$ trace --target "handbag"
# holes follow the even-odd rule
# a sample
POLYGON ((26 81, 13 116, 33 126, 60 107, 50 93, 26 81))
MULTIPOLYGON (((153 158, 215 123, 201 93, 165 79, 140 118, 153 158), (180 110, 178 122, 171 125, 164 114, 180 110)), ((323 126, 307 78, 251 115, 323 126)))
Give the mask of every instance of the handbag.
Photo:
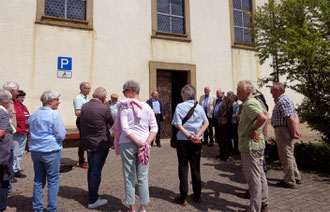
MULTIPOLYGON (((170 140, 170 144, 172 148, 177 148, 178 144, 178 141, 176 136, 179 130, 173 125, 172 126, 172 136, 170 140)), ((197 104, 199 103, 197 101, 194 105, 189 111, 182 121, 182 126, 184 125, 187 120, 191 117, 197 104)))

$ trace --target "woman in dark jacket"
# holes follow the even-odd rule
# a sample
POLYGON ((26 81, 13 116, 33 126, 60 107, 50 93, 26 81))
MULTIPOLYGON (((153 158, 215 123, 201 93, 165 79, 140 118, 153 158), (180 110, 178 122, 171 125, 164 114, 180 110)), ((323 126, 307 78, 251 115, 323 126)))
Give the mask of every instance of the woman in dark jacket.
POLYGON ((13 128, 9 120, 9 115, 7 110, 11 101, 12 96, 10 92, 4 89, 0 89, 0 180, 1 184, 0 193, 0 211, 15 211, 15 209, 7 207, 7 199, 9 188, 9 180, 13 177, 12 160, 10 156, 11 152, 10 147, 10 143, 12 142, 12 138, 13 128))

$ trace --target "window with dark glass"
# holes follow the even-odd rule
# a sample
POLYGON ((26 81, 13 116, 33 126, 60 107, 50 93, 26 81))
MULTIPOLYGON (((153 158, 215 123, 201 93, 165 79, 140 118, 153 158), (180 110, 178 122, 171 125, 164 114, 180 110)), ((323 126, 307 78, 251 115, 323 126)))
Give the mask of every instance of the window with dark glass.
POLYGON ((252 36, 250 33, 251 29, 249 25, 251 23, 252 19, 248 14, 252 12, 252 5, 251 0, 233 0, 233 8, 234 26, 235 42, 244 43, 252 43, 252 36))
POLYGON ((86 0, 45 0, 45 16, 51 16, 63 18, 74 19, 82 20, 86 20, 86 0))
POLYGON ((185 30, 184 23, 185 25, 184 10, 184 0, 157 0, 157 27, 158 31, 163 32, 175 33, 180 34, 185 34, 185 30))

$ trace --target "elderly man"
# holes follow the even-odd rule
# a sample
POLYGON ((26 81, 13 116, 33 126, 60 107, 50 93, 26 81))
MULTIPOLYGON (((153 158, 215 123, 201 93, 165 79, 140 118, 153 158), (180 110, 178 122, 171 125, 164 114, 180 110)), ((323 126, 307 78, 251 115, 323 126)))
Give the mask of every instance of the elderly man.
POLYGON ((214 142, 213 135, 213 113, 216 100, 215 96, 212 95, 211 96, 209 87, 208 86, 204 88, 204 95, 201 96, 199 100, 199 103, 203 108, 208 119, 209 123, 208 128, 204 133, 204 145, 213 146, 214 142))
POLYGON ((80 118, 82 106, 88 101, 87 96, 90 92, 91 88, 90 83, 86 82, 81 82, 80 85, 80 93, 74 98, 73 103, 76 117, 77 117, 76 121, 76 125, 79 131, 80 137, 80 141, 78 149, 79 165, 79 167, 87 169, 88 168, 88 164, 85 159, 84 154, 83 144, 81 138, 80 118))
POLYGON ((232 118, 233 110, 233 103, 229 98, 224 95, 225 91, 222 89, 218 89, 216 92, 217 98, 214 110, 215 132, 216 137, 219 144, 220 152, 221 153, 215 157, 219 158, 224 161, 228 160, 229 156, 229 151, 230 131, 230 127, 232 118))
POLYGON ((268 187, 266 177, 263 168, 263 151, 265 147, 265 143, 262 128, 267 120, 267 113, 262 106, 260 102, 251 95, 253 92, 254 88, 251 82, 246 80, 238 82, 237 91, 238 99, 243 102, 243 106, 238 127, 239 145, 239 150, 241 153, 244 174, 249 187, 250 201, 249 211, 256 212, 268 210, 268 187))
MULTIPOLYGON (((162 122, 165 118, 165 117, 162 104, 160 100, 159 99, 159 94, 157 91, 153 91, 151 95, 152 98, 148 99, 146 103, 153 109, 156 119, 158 127, 158 131, 156 137, 156 143, 158 147, 161 147, 160 140, 160 128, 161 120, 162 122)), ((153 145, 153 141, 152 144, 150 145, 153 145)))
POLYGON ((90 101, 83 105, 80 116, 82 142, 84 145, 85 150, 87 150, 88 162, 89 166, 88 171, 88 189, 89 191, 88 208, 96 208, 103 205, 107 204, 107 200, 103 199, 99 199, 98 190, 101 180, 101 172, 107 157, 111 143, 112 138, 108 129, 107 125, 113 125, 113 120, 111 116, 111 112, 109 107, 105 106, 106 102, 106 96, 107 94, 105 88, 99 87, 94 90, 93 97, 90 101))
POLYGON ((108 102, 109 107, 111 112, 112 119, 115 120, 116 120, 117 112, 118 108, 117 110, 118 97, 119 98, 118 94, 112 93, 114 94, 111 94, 110 98, 111 98, 108 102))
POLYGON ((279 182, 279 186, 289 188, 296 188, 296 184, 301 184, 301 176, 298 170, 295 159, 294 154, 294 140, 292 139, 297 139, 301 136, 299 132, 296 120, 298 119, 293 103, 288 97, 285 93, 285 86, 281 83, 277 82, 273 84, 271 89, 271 93, 275 101, 275 105, 272 114, 271 124, 275 129, 275 133, 278 151, 279 157, 282 164, 284 168, 285 175, 283 181, 279 182))
MULTIPOLYGON (((12 126, 15 130, 14 134, 16 131, 17 126, 16 113, 14 106, 14 100, 15 100, 19 90, 19 85, 15 82, 7 82, 3 85, 3 89, 4 89, 10 92, 12 96, 12 101, 11 99, 10 104, 7 110, 9 114, 10 121, 12 126)), ((9 193, 10 197, 12 195, 22 194, 23 190, 19 188, 13 188, 12 185, 12 181, 10 181, 10 185, 9 188, 10 188, 9 193)), ((16 145, 20 145, 18 143, 13 141, 10 145, 11 151, 11 155, 12 159, 11 159, 13 162, 14 155, 13 151, 16 145)), ((15 183, 15 178, 14 181, 15 183)))

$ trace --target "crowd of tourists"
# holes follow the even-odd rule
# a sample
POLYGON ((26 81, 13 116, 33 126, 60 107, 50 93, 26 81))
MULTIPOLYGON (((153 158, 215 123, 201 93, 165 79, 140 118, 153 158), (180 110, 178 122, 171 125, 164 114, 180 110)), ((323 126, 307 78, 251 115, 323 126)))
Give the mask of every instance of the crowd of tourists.
MULTIPOLYGON (((181 91, 182 102, 176 106, 171 123, 177 130, 174 141, 178 160, 179 194, 173 201, 183 206, 187 205, 188 185, 188 169, 190 165, 192 179, 193 199, 196 203, 203 204, 201 196, 202 188, 200 165, 202 146, 212 147, 218 142, 220 160, 228 161, 230 154, 241 154, 242 164, 250 198, 249 211, 268 211, 268 191, 264 151, 267 144, 267 132, 268 106, 263 95, 255 89, 251 81, 243 80, 237 84, 237 95, 232 91, 226 92, 222 89, 216 90, 216 96, 212 95, 209 87, 204 87, 204 93, 196 103, 196 88, 191 85, 185 85, 181 91)), ((131 212, 135 212, 135 175, 136 175, 140 202, 138 211, 144 212, 150 201, 148 179, 150 152, 154 139, 157 147, 161 147, 160 138, 160 124, 166 117, 158 91, 152 92, 149 100, 145 102, 139 97, 140 85, 137 81, 129 80, 122 86, 125 99, 118 101, 118 94, 111 94, 111 100, 106 101, 107 93, 106 88, 100 87, 95 89, 90 100, 87 99, 92 87, 89 82, 80 83, 80 92, 73 101, 76 123, 80 136, 78 151, 78 166, 87 170, 88 198, 88 208, 93 209, 107 204, 108 200, 99 198, 98 191, 101 181, 102 170, 110 149, 115 149, 115 153, 121 157, 125 190, 125 201, 131 212), (84 156, 87 151, 87 160, 84 156)), ((0 90, 0 176, 1 183, 0 194, 0 211, 16 211, 16 209, 7 206, 8 195, 16 195, 22 193, 21 189, 14 186, 16 178, 25 178, 21 165, 24 150, 30 151, 34 169, 34 182, 32 206, 34 211, 44 211, 43 190, 47 181, 48 191, 47 211, 57 211, 57 200, 59 185, 62 142, 66 137, 66 131, 58 110, 60 103, 60 94, 53 90, 44 91, 40 98, 42 105, 38 110, 31 114, 23 103, 26 95, 16 82, 6 82, 0 90)), ((285 174, 280 186, 293 189, 302 182, 293 153, 294 149, 293 140, 301 136, 298 129, 299 120, 292 101, 285 95, 285 86, 277 81, 270 89, 275 102, 275 106, 272 113, 271 123, 275 130, 278 152, 285 174)))

